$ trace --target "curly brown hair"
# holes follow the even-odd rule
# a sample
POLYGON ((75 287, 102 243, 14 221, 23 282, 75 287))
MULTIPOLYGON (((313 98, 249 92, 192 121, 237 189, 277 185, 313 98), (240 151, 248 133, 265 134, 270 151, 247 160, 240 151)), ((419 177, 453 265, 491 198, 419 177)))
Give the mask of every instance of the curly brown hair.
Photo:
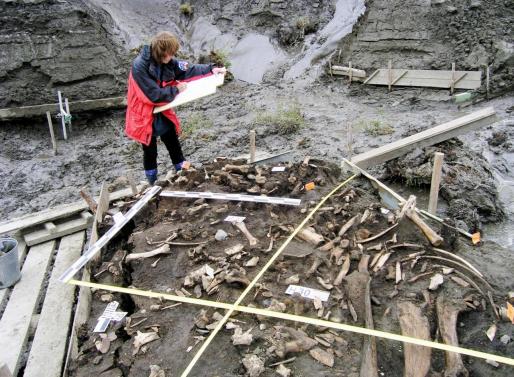
POLYGON ((174 55, 176 54, 180 47, 178 39, 175 35, 169 32, 165 31, 161 31, 155 35, 152 39, 150 44, 152 57, 158 63, 162 63, 164 58, 169 54, 174 55))

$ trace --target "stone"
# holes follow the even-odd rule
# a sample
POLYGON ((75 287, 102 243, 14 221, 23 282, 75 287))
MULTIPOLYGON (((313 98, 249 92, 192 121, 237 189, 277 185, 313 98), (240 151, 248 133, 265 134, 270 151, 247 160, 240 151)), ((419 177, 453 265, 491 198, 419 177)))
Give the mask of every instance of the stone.
POLYGON ((264 363, 265 362, 255 355, 251 354, 253 355, 247 355, 243 358, 242 362, 247 371, 249 376, 252 377, 257 377, 265 371, 264 363))
POLYGON ((500 339, 501 343, 504 343, 502 344, 507 345, 511 340, 510 336, 508 335, 503 335, 500 339))
POLYGON ((228 234, 223 230, 222 229, 218 229, 215 235, 215 239, 218 241, 223 241, 227 239, 228 238, 228 234))

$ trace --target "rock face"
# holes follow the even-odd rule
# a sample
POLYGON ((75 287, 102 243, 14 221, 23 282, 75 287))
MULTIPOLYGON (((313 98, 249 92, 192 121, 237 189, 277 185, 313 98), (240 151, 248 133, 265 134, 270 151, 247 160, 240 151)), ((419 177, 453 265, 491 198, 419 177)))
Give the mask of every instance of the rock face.
POLYGON ((514 71, 512 37, 512 20, 514 13, 512 2, 505 1, 433 0, 371 0, 366 3, 367 12, 361 19, 351 35, 344 39, 341 44, 343 62, 352 61, 353 66, 365 69, 386 68, 388 60, 392 60, 393 67, 417 69, 451 69, 451 63, 455 62, 458 70, 470 70, 483 69, 486 64, 492 65, 491 89, 504 90, 513 88, 514 71))
POLYGON ((61 90, 70 100, 91 99, 124 94, 129 62, 124 58, 126 54, 113 43, 101 25, 77 5, 67 1, 18 0, 0 2, 0 22, 2 26, 0 33, 0 42, 2 46, 0 56, 0 107, 10 107, 46 103, 57 100, 57 90, 61 90))

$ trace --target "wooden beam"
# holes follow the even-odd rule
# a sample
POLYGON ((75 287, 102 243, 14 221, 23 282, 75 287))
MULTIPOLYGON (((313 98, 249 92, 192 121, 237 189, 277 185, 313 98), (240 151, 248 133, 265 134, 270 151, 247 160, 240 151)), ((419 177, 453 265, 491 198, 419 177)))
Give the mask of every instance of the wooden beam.
POLYGON ((0 346, 2 361, 6 364, 13 375, 17 375, 28 334, 32 315, 35 311, 43 282, 55 248, 55 241, 50 241, 31 248, 23 267, 21 280, 15 285, 3 316, 0 322, 0 346))
POLYGON ((408 137, 385 145, 357 155, 352 158, 352 162, 361 168, 365 168, 385 162, 403 155, 416 148, 421 148, 433 145, 454 137, 471 130, 477 128, 490 124, 496 120, 495 111, 491 106, 462 117, 429 129, 408 137))
POLYGON ((436 152, 434 154, 434 158, 431 183, 429 201, 428 208, 428 212, 435 215, 436 214, 438 197, 439 189, 441 180, 442 166, 444 157, 444 153, 436 152))
MULTIPOLYGON (((74 214, 88 209, 88 205, 82 200, 78 201, 78 202, 62 205, 39 212, 25 215, 15 219, 5 221, 0 223, 0 235, 2 234, 11 233, 17 230, 30 227, 50 221, 70 216, 74 214)), ((111 193, 109 197, 110 201, 118 200, 132 195, 131 188, 121 190, 111 193)), ((97 196, 94 200, 98 200, 97 196)))
MULTIPOLYGON (((121 97, 115 97, 99 99, 76 101, 69 102, 69 106, 72 108, 74 113, 96 110, 122 108, 126 106, 126 96, 121 97)), ((31 118, 43 115, 47 112, 58 112, 58 103, 53 104, 47 104, 31 106, 25 106, 21 107, 0 109, 0 120, 23 118, 31 118)))
POLYGON ((60 376, 65 354, 65 349, 74 301, 75 286, 59 282, 58 278, 71 263, 80 256, 84 242, 84 232, 82 231, 62 238, 52 272, 38 323, 24 373, 24 377, 55 377, 60 376))
POLYGON ((27 245, 30 246, 36 245, 47 241, 65 236, 85 229, 92 223, 93 217, 89 212, 82 212, 80 217, 57 225, 55 227, 55 231, 49 232, 46 228, 24 235, 24 239, 27 245))

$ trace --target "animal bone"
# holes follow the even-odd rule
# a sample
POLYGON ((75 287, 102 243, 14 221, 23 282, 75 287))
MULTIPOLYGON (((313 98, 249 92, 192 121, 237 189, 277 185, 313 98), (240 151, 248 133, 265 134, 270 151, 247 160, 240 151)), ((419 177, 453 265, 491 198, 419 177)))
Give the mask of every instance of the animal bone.
POLYGON ((320 243, 324 241, 324 237, 320 234, 316 233, 314 229, 310 227, 306 227, 308 228, 303 228, 299 233, 298 231, 297 237, 315 246, 319 245, 320 243))
POLYGON ((236 165, 226 164, 224 167, 225 171, 240 174, 248 174, 250 169, 250 166, 248 165, 236 165))
MULTIPOLYGON (((413 337, 419 339, 430 340, 430 329, 428 319, 421 312, 419 307, 410 302, 398 302, 399 319, 402 335, 413 337)), ((404 343, 404 356, 405 368, 404 377, 423 377, 427 376, 430 369, 431 357, 431 348, 404 343)))
POLYGON ((374 236, 367 238, 368 239, 357 240, 357 243, 362 244, 362 243, 366 243, 377 239, 381 237, 395 228, 400 224, 398 223, 397 223, 392 226, 379 233, 374 236))
POLYGON ((338 236, 341 237, 354 225, 360 216, 361 215, 356 215, 353 217, 343 225, 338 233, 338 236))
POLYGON ((350 267, 350 258, 349 254, 346 254, 345 260, 341 269, 341 270, 337 276, 333 283, 333 285, 337 286, 341 284, 343 282, 342 281, 349 271, 350 267))
POLYGON ((126 261, 134 260, 152 257, 161 254, 171 254, 170 247, 168 244, 166 244, 154 250, 148 252, 136 253, 132 253, 127 255, 126 257, 126 261))
MULTIPOLYGON (((458 316, 461 311, 467 310, 467 308, 462 301, 448 299, 445 295, 439 295, 436 302, 437 315, 438 319, 439 331, 442 339, 445 344, 449 344, 455 346, 459 346, 457 332, 456 328, 458 316)), ((445 355, 446 369, 444 373, 444 377, 467 377, 469 374, 463 363, 461 356, 459 353, 445 351, 445 355)))
POLYGON ((244 222, 240 221, 242 222, 233 222, 231 223, 235 226, 245 235, 249 242, 250 246, 254 246, 257 245, 258 241, 248 230, 245 225, 244 222))

